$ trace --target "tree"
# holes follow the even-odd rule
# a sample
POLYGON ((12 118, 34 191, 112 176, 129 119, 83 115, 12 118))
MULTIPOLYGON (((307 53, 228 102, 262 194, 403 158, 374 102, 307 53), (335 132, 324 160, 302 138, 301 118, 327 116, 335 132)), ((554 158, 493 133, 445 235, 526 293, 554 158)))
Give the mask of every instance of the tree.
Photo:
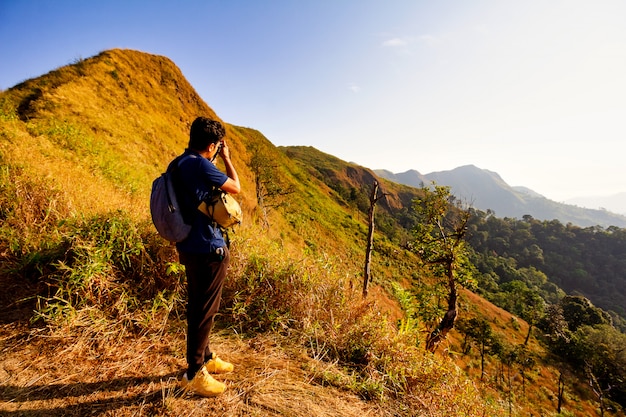
POLYGON ((552 304, 547 306, 545 314, 537 325, 543 330, 547 339, 548 345, 551 351, 560 356, 566 355, 568 349, 568 345, 571 341, 572 335, 567 322, 563 315, 563 310, 560 304, 552 304))
POLYGON ((513 415, 512 414, 513 386, 512 370, 513 366, 518 360, 518 350, 514 346, 507 344, 503 344, 502 349, 497 353, 503 368, 506 367, 506 379, 503 373, 502 378, 506 388, 506 394, 508 405, 509 416, 513 415))
POLYGON ((370 281, 371 269, 371 257, 373 244, 374 228, 374 220, 375 206, 378 200, 382 198, 385 195, 378 196, 378 192, 379 186, 378 182, 374 179, 372 190, 370 196, 370 205, 368 215, 369 227, 364 270, 363 293, 363 298, 367 298, 368 288, 368 282, 370 281))
POLYGON ((485 369, 485 355, 491 352, 492 347, 498 347, 499 341, 494 334, 488 321, 483 318, 471 318, 473 319, 463 321, 459 323, 459 330, 467 336, 465 337, 477 345, 481 359, 481 375, 480 379, 483 381, 485 369))
POLYGON ((626 335, 607 324, 595 326, 582 326, 577 330, 573 339, 575 344, 573 351, 576 355, 576 362, 584 364, 583 370, 588 378, 588 382, 597 398, 602 411, 605 406, 605 399, 609 398, 621 404, 626 404, 626 335))
POLYGON ((611 324, 611 319, 609 315, 601 309, 596 307, 586 298, 582 296, 567 296, 562 299, 560 304, 563 312, 563 317, 567 322, 570 330, 575 331, 582 326, 586 325, 593 326, 604 324, 611 324))
MULTIPOLYGON (((501 289, 506 290, 507 294, 506 298, 510 300, 507 306, 507 310, 519 316, 529 324, 528 332, 525 338, 524 345, 528 344, 533 329, 545 314, 546 303, 545 302, 535 287, 532 288, 524 281, 515 280, 502 285, 501 289)), ((525 272, 531 275, 546 276, 533 269, 522 268, 520 271, 525 272)))
POLYGON ((559 374, 558 385, 558 394, 557 413, 559 413, 560 414, 562 410, 562 406, 564 401, 565 385, 565 380, 564 376, 562 370, 559 374))
POLYGON ((414 230, 415 239, 413 249, 435 278, 447 288, 447 309, 436 328, 431 331, 426 341, 426 349, 431 352, 435 352, 440 342, 445 339, 448 332, 453 328, 457 315, 457 285, 473 285, 472 271, 473 267, 469 261, 469 250, 466 245, 465 238, 468 222, 471 215, 471 211, 450 194, 450 187, 433 184, 432 191, 427 185, 421 188, 422 197, 414 200, 414 207, 418 220, 414 230))
POLYGON ((271 163, 269 159, 262 151, 260 145, 255 145, 250 148, 252 155, 250 162, 250 167, 254 175, 255 181, 255 188, 258 205, 261 211, 264 226, 269 228, 269 223, 267 215, 267 209, 278 207, 284 204, 284 197, 294 192, 293 186, 286 186, 278 172, 278 166, 271 163))
POLYGON ((516 362, 519 366, 522 379, 522 391, 525 395, 525 388, 527 376, 527 371, 531 370, 535 367, 536 363, 535 357, 531 351, 526 344, 515 346, 516 354, 516 362))

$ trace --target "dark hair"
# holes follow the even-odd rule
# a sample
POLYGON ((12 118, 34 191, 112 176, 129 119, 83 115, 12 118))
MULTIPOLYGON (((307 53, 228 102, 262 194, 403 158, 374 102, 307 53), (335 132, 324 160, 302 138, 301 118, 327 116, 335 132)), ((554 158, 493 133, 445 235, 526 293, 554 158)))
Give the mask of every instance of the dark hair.
POLYGON ((215 143, 221 140, 225 135, 225 130, 223 126, 220 122, 204 117, 197 117, 193 122, 190 129, 190 133, 189 148, 198 151, 204 151, 211 143, 215 143))

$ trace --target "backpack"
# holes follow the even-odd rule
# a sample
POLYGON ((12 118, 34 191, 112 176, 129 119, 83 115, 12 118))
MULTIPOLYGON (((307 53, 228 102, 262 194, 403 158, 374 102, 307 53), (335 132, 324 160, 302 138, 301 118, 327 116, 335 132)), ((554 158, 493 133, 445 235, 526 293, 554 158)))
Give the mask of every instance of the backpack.
MULTIPOLYGON (((183 213, 182 208, 178 202, 174 186, 176 181, 174 177, 177 173, 179 164, 185 159, 194 155, 189 155, 175 159, 164 173, 153 181, 150 202, 150 210, 153 223, 161 236, 171 242, 179 242, 183 240, 189 235, 191 228, 191 220, 190 213, 183 213)), ((219 189, 215 189, 211 198, 201 203, 197 209, 209 217, 222 228, 225 229, 241 223, 242 219, 242 210, 237 201, 229 194, 219 189)))
MULTIPOLYGON (((189 234, 191 230, 191 225, 186 223, 180 206, 177 199, 174 187, 173 170, 168 169, 167 171, 153 181, 150 199, 150 210, 153 223, 161 236, 171 242, 179 242, 185 239, 189 234)), ((177 164, 172 165, 177 166, 177 164)))

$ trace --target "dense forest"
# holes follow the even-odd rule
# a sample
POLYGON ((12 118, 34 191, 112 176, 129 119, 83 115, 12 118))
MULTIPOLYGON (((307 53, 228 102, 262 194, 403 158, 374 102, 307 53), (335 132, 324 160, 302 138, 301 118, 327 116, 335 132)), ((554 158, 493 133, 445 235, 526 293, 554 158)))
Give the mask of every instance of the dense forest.
POLYGON ((623 292, 626 267, 626 230, 614 227, 607 228, 595 227, 581 228, 570 224, 564 225, 557 220, 539 221, 527 215, 522 220, 506 218, 501 220, 488 213, 474 211, 469 226, 468 240, 473 250, 473 263, 479 271, 479 292, 495 304, 525 319, 530 324, 529 333, 535 326, 541 331, 534 335, 540 338, 554 355, 587 377, 599 397, 606 396, 622 404, 626 404, 626 387, 623 382, 626 375, 626 356, 623 351, 626 341, 625 301, 623 292))
MULTIPOLYGON (((494 294, 490 298, 498 300, 497 294, 520 284, 536 289, 546 302, 553 303, 559 298, 559 288, 568 294, 583 296, 611 314, 617 325, 621 326, 626 314, 626 302, 623 291, 626 281, 626 230, 615 227, 606 228, 594 227, 581 228, 570 224, 564 225, 557 220, 539 221, 527 216, 522 219, 500 219, 483 212, 475 212, 470 224, 469 242, 475 251, 475 263, 482 274, 480 286, 484 292, 494 294)), ((502 299, 499 304, 507 305, 502 299)))

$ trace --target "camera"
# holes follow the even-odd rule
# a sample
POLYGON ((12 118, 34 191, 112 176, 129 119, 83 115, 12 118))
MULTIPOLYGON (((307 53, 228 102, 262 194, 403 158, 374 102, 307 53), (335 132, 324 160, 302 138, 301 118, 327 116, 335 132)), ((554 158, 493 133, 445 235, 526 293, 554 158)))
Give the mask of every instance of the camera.
POLYGON ((211 162, 214 162, 217 157, 220 153, 222 149, 224 144, 223 140, 219 140, 221 141, 217 142, 217 148, 215 154, 210 158, 211 162))

